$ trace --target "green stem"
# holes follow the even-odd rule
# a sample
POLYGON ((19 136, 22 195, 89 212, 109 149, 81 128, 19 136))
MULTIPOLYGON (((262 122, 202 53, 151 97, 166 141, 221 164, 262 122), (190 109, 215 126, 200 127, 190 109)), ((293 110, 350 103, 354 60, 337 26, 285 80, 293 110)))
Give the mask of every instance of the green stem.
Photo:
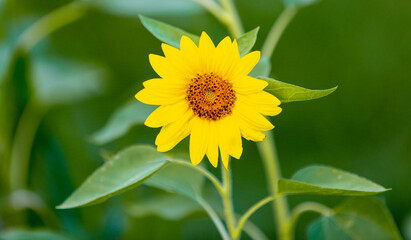
POLYGON ((215 176, 205 169, 201 167, 195 166, 188 162, 181 160, 173 160, 170 162, 188 167, 194 169, 202 174, 210 180, 214 185, 220 194, 223 195, 225 191, 222 186, 220 182, 215 176))
POLYGON ((235 238, 238 238, 240 235, 244 225, 250 216, 256 211, 269 202, 279 198, 281 196, 277 195, 274 195, 276 196, 270 196, 263 199, 258 202, 251 207, 249 208, 239 220, 237 228, 235 232, 235 238))
POLYGON ((13 191, 18 189, 22 189, 26 188, 29 163, 31 151, 35 135, 45 111, 46 110, 42 109, 32 101, 29 101, 23 111, 18 123, 12 146, 11 156, 10 175, 10 189, 13 191))
MULTIPOLYGON (((274 139, 271 131, 266 132, 266 139, 263 141, 258 143, 258 148, 262 158, 265 168, 267 179, 268 185, 268 189, 271 196, 277 196, 277 183, 280 177, 281 177, 280 168, 277 155, 276 150, 274 139)), ((277 230, 277 234, 281 240, 284 233, 286 224, 289 220, 289 213, 288 204, 285 196, 278 196, 276 201, 273 202, 273 208, 277 230)))
POLYGON ((228 15, 228 22, 225 22, 226 26, 227 26, 230 33, 234 38, 238 38, 242 35, 244 31, 242 25, 241 20, 235 7, 233 0, 220 0, 220 2, 224 9, 228 15))
POLYGON ((277 19, 270 30, 262 48, 262 55, 270 59, 276 47, 278 42, 284 31, 296 14, 298 10, 296 6, 291 5, 286 7, 277 19))
POLYGON ((333 210, 322 204, 314 202, 304 202, 295 207, 291 213, 291 218, 286 229, 285 237, 286 235, 287 239, 294 239, 294 232, 295 226, 299 217, 304 213, 309 211, 316 212, 324 216, 328 216, 332 214, 333 210))
POLYGON ((227 227, 229 231, 230 235, 233 240, 237 238, 234 237, 236 227, 234 211, 232 200, 232 192, 231 173, 231 169, 227 170, 226 168, 222 167, 221 166, 222 172, 223 183, 224 189, 224 194, 222 195, 223 199, 224 210, 226 221, 227 227))
POLYGON ((195 0, 197 3, 201 5, 206 9, 216 18, 221 22, 223 23, 227 23, 230 21, 228 13, 217 4, 216 3, 214 0, 195 0))
POLYGON ((76 2, 72 2, 57 9, 46 15, 39 20, 35 23, 27 30, 21 36, 17 45, 22 51, 28 52, 39 42, 46 37, 55 31, 73 22, 82 17, 85 13, 86 7, 76 2))
POLYGON ((220 219, 217 214, 211 206, 204 200, 200 198, 197 199, 198 202, 204 209, 210 217, 216 226, 223 240, 230 240, 230 237, 228 233, 220 219))

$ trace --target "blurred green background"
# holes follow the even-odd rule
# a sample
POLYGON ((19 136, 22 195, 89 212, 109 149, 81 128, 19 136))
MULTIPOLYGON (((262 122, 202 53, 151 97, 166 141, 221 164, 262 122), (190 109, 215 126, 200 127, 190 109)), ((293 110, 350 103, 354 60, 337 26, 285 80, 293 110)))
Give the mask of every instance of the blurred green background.
MULTIPOLYGON (((97 205, 73 210, 55 210, 55 206, 59 204, 103 162, 102 154, 114 153, 132 144, 141 143, 153 144, 158 130, 140 126, 132 128, 128 134, 109 144, 97 146, 89 141, 91 134, 102 128, 115 110, 129 101, 142 86, 141 82, 156 76, 148 61, 148 53, 161 54, 160 42, 143 27, 138 18, 138 14, 143 14, 169 23, 196 34, 206 31, 216 43, 228 34, 226 29, 208 13, 195 4, 182 0, 159 1, 139 0, 104 0, 96 7, 88 9, 82 18, 57 31, 39 43, 27 54, 21 54, 9 69, 9 79, 3 80, 0 98, 0 230, 15 228, 46 228, 61 232, 76 239, 211 239, 218 238, 217 230, 203 212, 197 212, 180 221, 167 220, 156 216, 132 217, 124 206, 164 193, 144 186, 97 205), (28 174, 28 188, 37 195, 10 195, 7 158, 21 113, 33 93, 47 105, 34 139, 28 174), (37 200, 46 206, 37 211, 25 208, 37 200), (73 81, 74 87, 61 84, 64 80, 73 81)), ((309 164, 320 163, 351 171, 392 189, 382 195, 403 235, 411 240, 411 114, 410 107, 411 83, 411 0, 344 0, 323 0, 315 4, 302 8, 284 33, 272 58, 272 78, 313 89, 323 89, 339 85, 338 91, 325 98, 305 102, 284 104, 282 113, 272 119, 283 175, 288 178, 297 170, 309 164)), ((5 74, 7 66, 6 61, 12 55, 6 47, 15 45, 22 32, 43 16, 68 2, 61 0, 0 0, 0 73, 5 74)), ((236 212, 243 212, 252 204, 267 195, 264 172, 255 144, 244 140, 244 152, 241 160, 233 160, 234 194, 236 212)), ((237 0, 236 3, 246 31, 260 26, 259 38, 254 49, 260 49, 267 32, 283 8, 282 2, 274 0, 237 0)), ((275 238, 271 206, 266 206, 251 218, 271 239, 275 238)), ((292 206, 305 199, 320 201, 330 206, 338 204, 344 197, 292 196, 288 200, 292 206)), ((307 214, 298 222, 297 239, 306 239, 306 225, 317 215, 307 214)), ((188 151, 186 140, 177 147, 182 151, 188 151)))

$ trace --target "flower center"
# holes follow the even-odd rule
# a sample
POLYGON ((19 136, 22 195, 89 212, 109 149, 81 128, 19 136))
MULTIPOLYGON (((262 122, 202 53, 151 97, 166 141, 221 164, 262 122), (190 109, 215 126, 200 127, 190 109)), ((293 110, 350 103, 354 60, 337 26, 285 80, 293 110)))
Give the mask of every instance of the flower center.
POLYGON ((197 76, 191 79, 190 83, 186 92, 186 98, 195 115, 201 118, 209 120, 217 120, 231 114, 236 98, 236 96, 231 83, 219 76, 211 72, 212 73, 201 75, 197 74, 197 76))

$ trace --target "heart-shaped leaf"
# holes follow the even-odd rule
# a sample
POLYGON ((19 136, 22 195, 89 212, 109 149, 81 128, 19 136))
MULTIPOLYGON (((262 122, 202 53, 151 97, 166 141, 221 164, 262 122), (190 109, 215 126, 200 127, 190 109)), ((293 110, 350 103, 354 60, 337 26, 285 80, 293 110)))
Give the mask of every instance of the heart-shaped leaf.
POLYGON ((290 179, 280 179, 278 183, 278 193, 283 194, 313 194, 336 195, 371 195, 380 193, 389 190, 369 180, 349 172, 326 166, 310 166, 300 170, 290 179))
POLYGON ((96 144, 101 145, 109 142, 119 138, 127 133, 129 129, 138 124, 143 124, 147 117, 154 111, 157 106, 155 106, 144 104, 136 100, 132 100, 125 105, 116 110, 112 116, 111 116, 106 124, 103 128, 92 134, 91 141, 96 144))
POLYGON ((189 33, 183 30, 160 21, 156 20, 140 15, 140 19, 142 23, 148 31, 150 31, 155 37, 164 42, 168 44, 177 48, 179 48, 181 38, 183 35, 187 36, 191 39, 197 44, 199 43, 199 36, 189 33))
POLYGON ((90 205, 101 202, 110 197, 121 193, 137 186, 142 183, 167 164, 170 159, 165 155, 156 151, 156 149, 150 146, 138 145, 126 149, 120 152, 98 169, 66 200, 59 206, 56 208, 64 209, 90 205))
POLYGON ((257 35, 259 30, 259 27, 256 28, 244 34, 237 39, 240 55, 243 56, 247 54, 253 47, 257 39, 257 35))
POLYGON ((189 167, 175 164, 170 164, 163 169, 151 178, 146 181, 145 184, 162 189, 169 192, 175 192, 189 197, 196 200, 201 196, 201 192, 204 181, 203 175, 197 171, 189 167))
POLYGON ((330 94, 336 90, 337 86, 333 88, 329 89, 321 90, 314 90, 308 89, 291 84, 282 82, 271 78, 263 77, 258 78, 264 80, 269 84, 264 90, 272 94, 278 98, 282 103, 285 103, 297 101, 304 101, 311 100, 324 97, 330 94))
POLYGON ((134 217, 139 218, 151 215, 155 215, 165 219, 175 221, 183 219, 195 212, 203 211, 201 207, 198 203, 187 197, 182 195, 165 193, 165 194, 155 197, 149 198, 140 202, 128 206, 126 212, 134 217))
POLYGON ((382 201, 373 197, 351 197, 343 203, 335 208, 332 215, 322 217, 311 225, 309 229, 309 240, 357 240, 362 239, 385 240, 398 240, 402 239, 390 213, 382 201))

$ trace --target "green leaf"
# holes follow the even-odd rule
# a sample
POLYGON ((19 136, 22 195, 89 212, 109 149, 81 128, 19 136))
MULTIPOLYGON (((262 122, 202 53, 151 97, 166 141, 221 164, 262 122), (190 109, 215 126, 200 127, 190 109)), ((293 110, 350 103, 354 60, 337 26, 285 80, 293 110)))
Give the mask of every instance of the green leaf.
POLYGON ((34 240, 68 240, 72 239, 60 233, 56 233, 51 231, 45 230, 35 230, 15 229, 11 229, 0 232, 0 239, 5 240, 29 240, 27 239, 34 240))
POLYGON ((57 208, 63 209, 72 208, 94 204, 101 202, 110 197, 121 193, 137 186, 142 183, 167 164, 170 159, 165 155, 156 151, 156 149, 150 146, 138 145, 125 149, 119 153, 94 172, 72 195, 59 206, 57 208))
POLYGON ((318 2, 318 0, 283 0, 284 2, 284 4, 289 5, 306 6, 312 4, 316 2, 318 2))
POLYGON ((136 17, 140 14, 160 15, 177 16, 184 15, 184 16, 197 14, 202 12, 202 9, 200 5, 191 0, 172 0, 174 1, 166 0, 113 0, 98 0, 96 1, 88 1, 87 4, 109 13, 112 14, 125 17, 136 17))
POLYGON ((267 81, 268 85, 264 90, 272 94, 278 98, 282 103, 285 103, 297 101, 304 101, 311 100, 327 96, 336 90, 337 86, 333 88, 329 89, 321 90, 313 90, 304 88, 291 84, 282 82, 271 78, 263 77, 258 78, 267 81))
POLYGON ((168 44, 177 48, 179 48, 181 38, 183 35, 187 36, 191 39, 197 44, 199 43, 199 37, 196 35, 187 32, 183 30, 160 21, 156 20, 140 15, 140 19, 142 23, 148 31, 150 31, 155 37, 164 42, 168 44))
POLYGON ((397 240, 402 239, 390 213, 382 201, 373 197, 351 197, 343 203, 335 208, 332 215, 322 217, 311 225, 309 229, 309 239, 314 240, 358 240, 362 239, 385 240, 397 240))
POLYGON ((41 103, 46 106, 65 104, 69 104, 86 99, 101 93, 103 91, 107 74, 102 68, 94 64, 79 62, 71 60, 53 57, 37 56, 32 59, 32 78, 35 98, 41 103))
POLYGON ((145 184, 165 190, 165 191, 178 193, 189 197, 196 200, 201 196, 201 192, 204 182, 204 178, 202 174, 195 170, 186 166, 179 165, 175 164, 170 164, 160 171, 155 175, 146 181, 145 184))
POLYGON ((371 195, 380 193, 389 190, 369 180, 349 172, 326 166, 315 166, 310 166, 300 170, 290 179, 280 179, 278 183, 278 193, 285 194, 313 194, 336 195, 371 195))
POLYGON ((271 64, 270 59, 266 58, 265 56, 261 56, 260 60, 250 73, 250 76, 257 77, 266 77, 270 74, 271 68, 271 64))
POLYGON ((0 43, 0 85, 1 87, 2 82, 3 82, 6 76, 7 71, 11 62, 12 56, 12 50, 11 45, 6 42, 2 42, 4 43, 0 43))
POLYGON ((166 193, 166 194, 159 196, 150 198, 138 203, 131 205, 127 207, 126 212, 132 216, 138 218, 147 216, 152 215, 158 216, 164 219, 171 220, 175 221, 184 219, 192 213, 202 211, 202 209, 200 205, 188 197, 176 194, 170 194, 166 193))
POLYGON ((134 126, 139 124, 143 124, 147 117, 154 111, 157 106, 155 106, 144 104, 134 99, 118 109, 114 113, 103 128, 92 134, 91 141, 96 144, 101 145, 109 142, 119 138, 124 135, 134 126))
POLYGON ((244 34, 237 39, 240 55, 243 56, 247 54, 253 47, 256 41, 258 32, 259 31, 259 27, 256 28, 244 34))

